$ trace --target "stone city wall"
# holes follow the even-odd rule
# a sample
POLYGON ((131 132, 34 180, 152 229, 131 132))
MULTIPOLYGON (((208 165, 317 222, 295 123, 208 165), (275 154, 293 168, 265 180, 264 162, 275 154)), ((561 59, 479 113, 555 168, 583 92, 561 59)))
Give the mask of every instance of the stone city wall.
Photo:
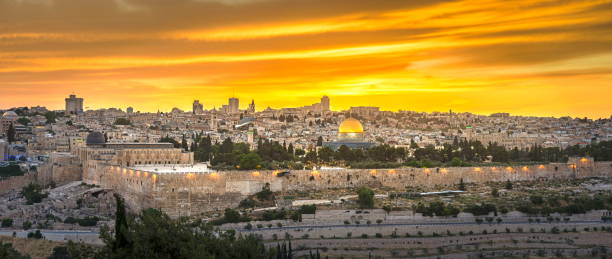
POLYGON ((259 191, 266 184, 270 184, 271 191, 315 191, 336 188, 350 188, 364 186, 392 188, 402 192, 408 187, 417 187, 427 190, 451 188, 459 183, 462 178, 464 182, 516 181, 559 178, 566 179, 612 175, 612 167, 610 162, 592 162, 587 161, 576 163, 559 163, 512 167, 472 167, 426 168, 376 169, 309 170, 297 170, 284 174, 280 171, 228 171, 208 173, 151 173, 114 166, 106 166, 94 182, 105 188, 111 188, 122 194, 131 208, 137 210, 148 208, 158 208, 175 217, 196 215, 208 211, 220 211, 229 207, 236 207, 245 196, 259 191))
POLYGON ((36 182, 36 174, 35 172, 31 172, 25 174, 21 176, 15 176, 3 179, 0 180, 0 194, 4 194, 14 190, 19 190, 23 188, 25 186, 33 182, 36 182))
POLYGON ((69 153, 52 153, 52 154, 48 162, 41 166, 38 171, 38 183, 44 186, 48 186, 49 184, 53 183, 57 186, 63 185, 73 181, 81 181, 83 169, 77 156, 72 155, 69 153))

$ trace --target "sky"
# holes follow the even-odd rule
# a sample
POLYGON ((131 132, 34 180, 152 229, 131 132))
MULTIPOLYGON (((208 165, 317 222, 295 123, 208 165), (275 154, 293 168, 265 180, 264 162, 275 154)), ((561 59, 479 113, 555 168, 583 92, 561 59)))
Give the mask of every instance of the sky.
POLYGON ((104 0, 0 0, 0 108, 42 105, 52 109, 63 109, 64 98, 73 93, 84 98, 87 109, 130 106, 139 111, 167 111, 174 107, 189 110, 194 99, 199 99, 207 109, 220 106, 233 96, 240 98, 242 109, 254 98, 258 109, 301 106, 317 102, 323 94, 330 96, 332 109, 340 110, 355 106, 379 106, 384 110, 449 111, 487 114, 497 112, 537 116, 565 116, 599 118, 612 116, 612 1, 538 0, 519 1, 509 0, 427 0, 104 0))

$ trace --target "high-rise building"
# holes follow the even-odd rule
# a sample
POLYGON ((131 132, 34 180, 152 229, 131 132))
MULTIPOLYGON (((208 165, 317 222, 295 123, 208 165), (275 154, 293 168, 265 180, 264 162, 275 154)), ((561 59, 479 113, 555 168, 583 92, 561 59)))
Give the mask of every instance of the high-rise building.
POLYGON ((202 114, 203 112, 203 104, 200 103, 199 100, 194 100, 193 104, 193 108, 192 110, 193 114, 202 114))
POLYGON ((72 94, 72 95, 65 99, 65 113, 66 115, 75 114, 79 114, 83 112, 83 98, 77 98, 76 95, 72 94))
POLYGON ((323 96, 321 99, 320 105, 321 111, 330 111, 330 101, 328 96, 323 96))
POLYGON ((231 97, 233 98, 229 98, 228 111, 230 113, 238 113, 239 111, 239 99, 237 98, 231 97))
POLYGON ((254 113, 255 111, 255 104, 253 99, 252 101, 249 105, 248 110, 249 113, 254 113))

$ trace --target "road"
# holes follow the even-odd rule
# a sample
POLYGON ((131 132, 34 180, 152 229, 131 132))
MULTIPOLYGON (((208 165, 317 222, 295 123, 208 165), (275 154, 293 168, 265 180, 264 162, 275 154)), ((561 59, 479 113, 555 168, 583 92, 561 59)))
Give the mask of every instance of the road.
MULTIPOLYGON (((80 230, 40 230, 44 238, 48 240, 62 242, 66 242, 70 240, 77 242, 81 242, 89 244, 102 244, 102 242, 99 238, 99 232, 94 231, 80 230)), ((28 233, 36 231, 35 229, 31 230, 20 230, 2 229, 0 231, 0 235, 5 236, 12 236, 14 232, 17 237, 23 238, 27 238, 28 233)))

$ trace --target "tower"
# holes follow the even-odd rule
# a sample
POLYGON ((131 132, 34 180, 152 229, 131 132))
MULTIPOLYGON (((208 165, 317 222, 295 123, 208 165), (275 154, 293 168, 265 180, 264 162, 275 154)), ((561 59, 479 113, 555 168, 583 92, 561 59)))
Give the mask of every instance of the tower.
POLYGON ((323 96, 321 99, 320 104, 320 108, 322 113, 323 112, 330 111, 330 101, 328 96, 323 96))
POLYGON ((203 104, 200 103, 199 100, 194 100, 192 107, 192 113, 195 114, 202 114, 203 112, 203 104))
POLYGON ((249 105, 248 110, 249 113, 255 113, 255 104, 253 99, 252 101, 249 105))
POLYGON ((211 113, 211 118, 210 116, 209 124, 210 130, 214 130, 213 131, 217 129, 216 118, 215 114, 213 113, 211 113))
POLYGON ((230 113, 235 113, 239 112, 239 99, 237 98, 231 97, 233 98, 229 98, 228 111, 230 113))
POLYGON ((83 112, 83 103, 84 99, 82 98, 77 98, 76 95, 72 94, 67 98, 65 100, 65 114, 68 115, 75 114, 79 114, 83 112))

